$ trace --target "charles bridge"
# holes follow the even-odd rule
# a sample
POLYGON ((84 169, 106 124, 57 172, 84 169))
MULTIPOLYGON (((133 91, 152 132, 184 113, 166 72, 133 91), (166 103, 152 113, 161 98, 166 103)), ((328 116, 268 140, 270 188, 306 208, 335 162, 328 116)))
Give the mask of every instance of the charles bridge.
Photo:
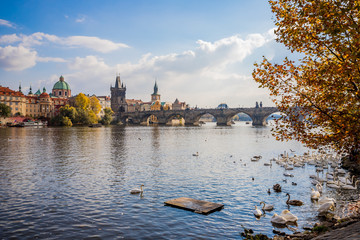
POLYGON ((172 119, 182 117, 185 121, 185 125, 199 125, 201 117, 206 114, 210 114, 217 119, 217 125, 231 125, 231 121, 234 116, 239 113, 244 113, 248 115, 252 120, 252 125, 257 126, 266 126, 266 118, 272 114, 279 111, 276 107, 255 107, 253 108, 231 108, 221 109, 217 108, 209 109, 198 109, 176 110, 145 111, 129 112, 124 112, 118 113, 117 117, 119 121, 123 122, 130 121, 134 124, 138 124, 147 125, 149 120, 150 115, 154 115, 157 119, 159 124, 166 124, 172 120, 172 119))

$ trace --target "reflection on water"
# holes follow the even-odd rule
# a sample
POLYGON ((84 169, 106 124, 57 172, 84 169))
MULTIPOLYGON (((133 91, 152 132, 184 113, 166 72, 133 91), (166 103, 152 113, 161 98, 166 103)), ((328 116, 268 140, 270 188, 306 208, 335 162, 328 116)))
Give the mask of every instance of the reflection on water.
MULTIPOLYGON (((239 233, 243 231, 242 226, 273 236, 270 219, 273 214, 288 209, 299 218, 298 227, 292 226, 299 231, 305 225, 315 222, 317 205, 310 201, 311 185, 308 175, 314 174, 314 166, 307 165, 303 168, 295 168, 292 172, 294 178, 287 178, 283 176, 284 169, 275 164, 271 166, 263 166, 266 162, 291 148, 298 155, 308 150, 295 142, 276 142, 270 133, 270 127, 255 128, 240 122, 231 127, 217 127, 212 122, 200 127, 165 127, 160 126, 146 127, 125 127, 115 126, 99 128, 76 127, 70 128, 10 128, 0 129, 0 196, 1 200, 0 219, 1 237, 61 239, 72 238, 79 239, 86 238, 167 239, 198 238, 203 239, 240 238, 239 233), (164 206, 165 201, 180 197, 187 197, 225 204, 224 210, 205 216, 182 210, 164 206), (259 206, 260 201, 275 205, 275 210, 256 220, 252 213, 255 205, 259 206), (297 207, 285 205, 287 191, 294 198, 304 200, 304 206, 297 207), (143 196, 129 194, 130 189, 137 188, 145 184, 143 196), (266 193, 276 183, 282 184, 282 193, 266 193), (256 163, 249 160, 253 155, 262 155, 262 159, 256 163), (191 155, 199 151, 199 157, 191 155)), ((324 194, 334 197, 340 202, 347 199, 352 193, 339 191, 343 194, 339 196, 336 191, 324 188, 324 194)))

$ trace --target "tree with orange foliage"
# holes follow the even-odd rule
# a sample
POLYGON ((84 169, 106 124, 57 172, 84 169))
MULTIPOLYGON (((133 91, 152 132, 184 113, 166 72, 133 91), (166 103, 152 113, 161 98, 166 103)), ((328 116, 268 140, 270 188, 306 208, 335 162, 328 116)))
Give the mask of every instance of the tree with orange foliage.
POLYGON ((360 163, 360 74, 360 0, 279 0, 275 1, 269 0, 271 8, 276 17, 275 22, 277 27, 275 31, 276 41, 282 43, 292 52, 300 53, 302 57, 296 61, 285 58, 282 64, 273 63, 265 58, 261 63, 256 63, 253 77, 260 87, 269 89, 273 101, 280 111, 286 114, 277 123, 274 129, 274 135, 280 140, 287 140, 294 139, 302 142, 309 147, 317 149, 323 149, 330 147, 341 153, 348 153, 352 161, 356 160, 360 163))

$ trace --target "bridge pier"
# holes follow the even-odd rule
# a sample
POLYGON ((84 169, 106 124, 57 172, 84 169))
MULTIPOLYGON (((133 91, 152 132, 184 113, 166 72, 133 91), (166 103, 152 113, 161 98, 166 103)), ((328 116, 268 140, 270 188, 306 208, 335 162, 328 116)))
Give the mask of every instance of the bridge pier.
POLYGON ((231 120, 230 122, 226 116, 216 116, 217 124, 217 126, 231 126, 231 120))
POLYGON ((264 116, 260 115, 253 115, 252 117, 251 115, 253 122, 252 120, 252 125, 255 126, 266 126, 266 116, 264 119, 264 116))
POLYGON ((185 115, 184 121, 185 119, 185 125, 188 126, 199 126, 200 124, 199 120, 197 120, 192 116, 185 115))

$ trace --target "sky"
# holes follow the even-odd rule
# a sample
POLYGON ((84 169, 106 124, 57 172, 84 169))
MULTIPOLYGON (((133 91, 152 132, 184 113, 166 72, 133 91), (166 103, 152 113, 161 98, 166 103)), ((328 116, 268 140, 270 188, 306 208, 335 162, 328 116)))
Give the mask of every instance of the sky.
POLYGON ((127 87, 126 98, 149 101, 156 80, 162 101, 173 102, 177 98, 193 107, 215 107, 221 103, 227 103, 229 107, 254 107, 256 101, 262 101, 264 107, 274 106, 266 89, 261 89, 251 76, 255 62, 261 62, 263 56, 274 62, 281 62, 283 58, 289 54, 285 47, 275 41, 273 15, 267 0, 108 0, 104 1, 96 0, 49 0, 45 1, 39 0, 1 0, 0 5, 0 85, 17 90, 20 83, 23 91, 26 95, 31 85, 33 92, 44 87, 49 93, 62 74, 70 86, 73 95, 80 93, 99 96, 110 95, 110 85, 114 86, 116 75, 120 74, 121 80, 127 87))

